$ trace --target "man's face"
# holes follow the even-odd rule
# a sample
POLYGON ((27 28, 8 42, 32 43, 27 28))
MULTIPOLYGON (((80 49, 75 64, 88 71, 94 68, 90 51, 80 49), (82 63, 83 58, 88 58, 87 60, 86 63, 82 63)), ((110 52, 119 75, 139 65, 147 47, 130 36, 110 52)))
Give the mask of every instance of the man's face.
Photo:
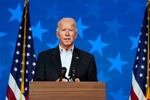
POLYGON ((69 47, 73 45, 74 41, 75 40, 77 36, 76 27, 73 21, 71 20, 65 20, 61 22, 59 26, 58 33, 57 31, 57 36, 60 40, 61 43, 60 43, 62 47, 69 47))

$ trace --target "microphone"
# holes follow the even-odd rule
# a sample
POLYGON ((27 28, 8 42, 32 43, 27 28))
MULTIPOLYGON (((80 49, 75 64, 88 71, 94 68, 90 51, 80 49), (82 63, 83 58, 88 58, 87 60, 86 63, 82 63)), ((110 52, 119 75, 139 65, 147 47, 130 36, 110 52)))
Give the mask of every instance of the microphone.
POLYGON ((71 68, 71 75, 70 79, 74 82, 76 81, 74 80, 78 77, 77 70, 73 68, 72 70, 71 68))
POLYGON ((62 67, 60 71, 59 76, 60 77, 59 81, 62 81, 63 77, 64 78, 68 80, 65 76, 67 70, 66 67, 62 67))

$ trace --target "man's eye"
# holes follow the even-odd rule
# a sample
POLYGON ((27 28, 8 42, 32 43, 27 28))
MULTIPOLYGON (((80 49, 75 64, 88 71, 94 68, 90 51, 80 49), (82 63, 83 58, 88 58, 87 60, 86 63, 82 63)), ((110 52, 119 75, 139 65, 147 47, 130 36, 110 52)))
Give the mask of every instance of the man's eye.
POLYGON ((65 31, 65 29, 62 29, 62 31, 65 31))
POLYGON ((69 32, 70 32, 74 31, 70 29, 69 32))

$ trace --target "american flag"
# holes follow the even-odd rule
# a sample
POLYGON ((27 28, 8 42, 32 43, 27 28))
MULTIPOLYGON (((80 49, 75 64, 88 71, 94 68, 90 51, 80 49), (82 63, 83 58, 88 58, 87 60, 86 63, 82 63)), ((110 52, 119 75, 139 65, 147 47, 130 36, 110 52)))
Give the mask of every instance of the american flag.
POLYGON ((11 100, 26 100, 28 99, 29 89, 29 82, 32 81, 34 73, 35 66, 36 64, 36 59, 34 49, 32 33, 30 21, 29 12, 29 8, 28 1, 26 1, 25 4, 24 10, 23 12, 22 21, 19 28, 19 32, 17 38, 16 46, 13 60, 11 68, 11 72, 9 76, 8 87, 7 91, 7 95, 6 99, 11 100))
POLYGON ((132 75, 132 84, 130 98, 132 100, 147 100, 145 99, 150 100, 146 98, 147 93, 147 88, 149 88, 149 78, 148 80, 149 74, 148 76, 149 70, 149 63, 150 63, 148 55, 149 54, 149 50, 148 45, 149 45, 148 36, 150 39, 148 29, 149 26, 148 25, 148 14, 147 9, 146 9, 143 22, 140 35, 140 40, 139 38, 137 52, 134 65, 132 75))

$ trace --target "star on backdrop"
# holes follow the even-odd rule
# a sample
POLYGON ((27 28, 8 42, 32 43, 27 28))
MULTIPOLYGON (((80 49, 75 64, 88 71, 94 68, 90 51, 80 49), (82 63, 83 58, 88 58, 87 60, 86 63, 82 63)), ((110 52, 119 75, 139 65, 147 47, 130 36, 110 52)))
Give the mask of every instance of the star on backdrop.
POLYGON ((11 18, 8 20, 11 21, 17 20, 20 24, 22 16, 22 12, 20 4, 19 3, 16 9, 11 9, 9 8, 8 10, 11 14, 11 18))
POLYGON ((97 2, 92 3, 94 4, 89 4, 85 6, 87 7, 89 11, 88 10, 87 16, 92 16, 93 15, 97 18, 99 18, 101 14, 100 11, 104 9, 103 7, 99 6, 97 2))
POLYGON ((101 35, 99 35, 97 39, 95 41, 89 40, 88 40, 92 47, 90 51, 91 53, 96 52, 98 52, 102 57, 103 55, 103 48, 107 47, 109 44, 102 42, 101 37, 101 35))
POLYGON ((121 73, 122 73, 122 68, 126 63, 127 65, 127 62, 123 60, 121 60, 121 56, 120 53, 118 53, 115 58, 108 58, 108 60, 109 60, 111 64, 111 69, 110 67, 109 71, 115 70, 115 69, 121 73))
POLYGON ((113 21, 105 22, 108 28, 108 31, 105 33, 114 33, 117 37, 119 34, 118 33, 121 27, 122 29, 123 25, 121 23, 120 25, 116 18, 115 19, 111 20, 113 21))
POLYGON ((32 30, 33 34, 33 37, 37 37, 41 42, 42 40, 42 34, 48 31, 47 29, 42 28, 40 20, 35 27, 34 25, 32 28, 33 32, 32 30))
POLYGON ((79 18, 77 22, 78 35, 82 38, 83 38, 83 31, 88 28, 90 27, 82 24, 81 18, 79 18))
POLYGON ((132 36, 129 37, 132 43, 132 48, 131 46, 130 50, 136 49, 138 46, 138 42, 140 35, 140 34, 136 37, 130 37, 132 36))

